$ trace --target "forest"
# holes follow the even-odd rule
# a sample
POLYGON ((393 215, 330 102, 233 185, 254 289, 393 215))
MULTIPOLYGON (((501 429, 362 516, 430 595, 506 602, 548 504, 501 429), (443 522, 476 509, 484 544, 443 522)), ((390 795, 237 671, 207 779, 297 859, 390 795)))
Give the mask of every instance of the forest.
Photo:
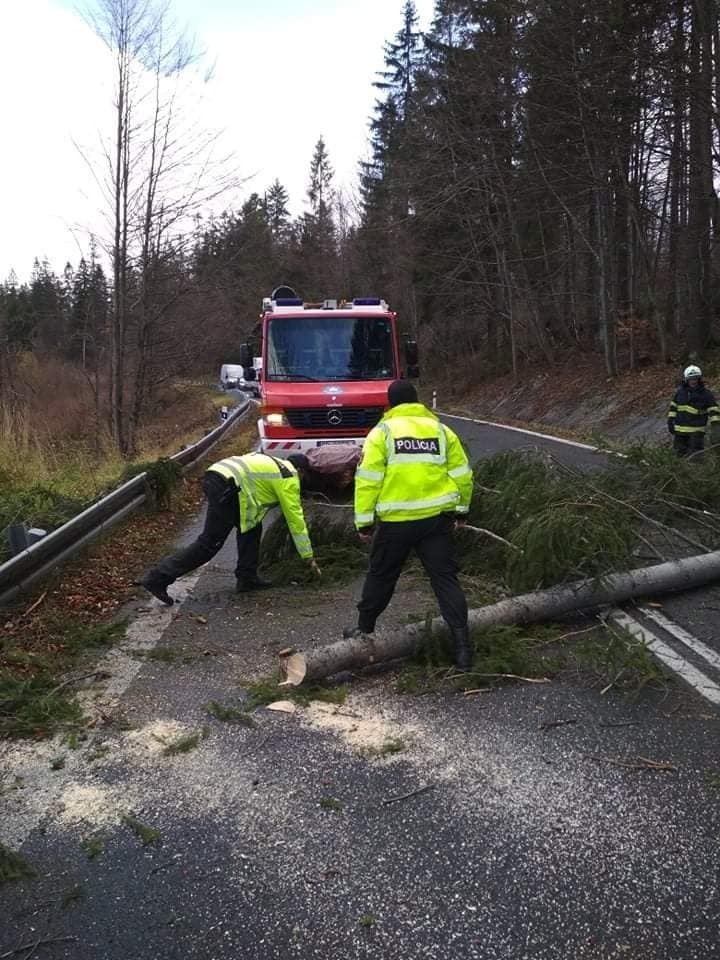
POLYGON ((490 369, 518 379, 529 366, 552 364, 575 353, 595 357, 608 376, 649 364, 701 360, 717 345, 719 212, 715 183, 720 147, 720 21, 716 0, 437 0, 432 26, 423 34, 412 0, 400 11, 398 33, 388 41, 355 192, 337 188, 326 140, 319 135, 309 167, 303 213, 293 218, 287 189, 267 171, 267 187, 217 216, 206 210, 230 183, 215 173, 208 187, 184 186, 176 171, 196 166, 206 145, 201 139, 178 149, 168 78, 182 78, 194 59, 185 45, 168 37, 146 3, 99 0, 96 27, 115 59, 117 79, 114 136, 108 147, 106 188, 112 233, 59 273, 37 260, 28 283, 11 276, 0 286, 0 402, 6 435, 28 403, 28 369, 44 370, 53 383, 71 375, 92 400, 94 440, 130 457, 169 379, 211 376, 220 363, 236 361, 240 342, 253 334, 262 297, 280 282, 290 284, 308 300, 334 296, 381 295, 398 311, 404 331, 417 335, 430 370, 451 365, 480 380, 490 369), (154 78, 154 109, 139 120, 137 71, 154 78))

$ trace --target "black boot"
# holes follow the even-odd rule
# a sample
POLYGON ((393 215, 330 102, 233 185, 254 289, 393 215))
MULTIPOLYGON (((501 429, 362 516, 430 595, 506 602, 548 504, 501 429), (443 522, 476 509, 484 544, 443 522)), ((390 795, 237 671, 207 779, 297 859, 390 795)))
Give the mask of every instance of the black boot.
POLYGON ((451 629, 450 634, 452 639, 454 664, 457 669, 462 672, 467 672, 472 668, 473 662, 473 657, 470 643, 468 626, 467 627, 451 629))
POLYGON ((237 579, 237 592, 241 593, 268 589, 272 587, 273 583, 260 577, 256 574, 237 579))
POLYGON ((154 596, 164 604, 169 606, 174 604, 174 600, 167 592, 167 585, 153 579, 150 575, 146 575, 138 581, 134 581, 134 585, 141 586, 154 596))

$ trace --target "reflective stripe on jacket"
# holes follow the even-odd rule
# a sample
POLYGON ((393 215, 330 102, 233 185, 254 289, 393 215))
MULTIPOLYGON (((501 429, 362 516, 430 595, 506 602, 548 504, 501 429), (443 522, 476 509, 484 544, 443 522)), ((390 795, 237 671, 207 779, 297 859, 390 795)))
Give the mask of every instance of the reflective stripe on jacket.
POLYGON ((238 491, 240 530, 245 532, 260 524, 270 508, 278 504, 282 512, 299 555, 305 559, 311 558, 313 553, 300 499, 300 485, 296 469, 290 462, 272 458, 259 452, 227 458, 212 465, 209 469, 235 482, 238 491))
POLYGON ((693 390, 684 382, 677 390, 671 403, 668 415, 668 424, 675 433, 705 433, 708 420, 712 423, 720 422, 720 410, 712 392, 702 385, 693 390))
POLYGON ((420 403, 407 403, 391 408, 376 427, 371 430, 364 444, 362 461, 356 473, 355 488, 355 524, 359 528, 371 525, 376 518, 383 521, 403 521, 427 518, 444 512, 467 513, 472 496, 473 478, 466 454, 456 434, 440 422, 434 414, 420 403))

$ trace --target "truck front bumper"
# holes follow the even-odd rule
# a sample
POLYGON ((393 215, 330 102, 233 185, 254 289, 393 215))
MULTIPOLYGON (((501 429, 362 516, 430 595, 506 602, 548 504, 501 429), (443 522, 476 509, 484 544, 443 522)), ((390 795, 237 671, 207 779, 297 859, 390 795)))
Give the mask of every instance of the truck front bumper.
POLYGON ((261 418, 258 422, 258 430, 260 441, 260 452, 282 457, 283 454, 296 453, 306 453, 310 450, 327 444, 351 444, 362 447, 366 436, 356 437, 314 437, 310 438, 304 437, 282 438, 276 439, 266 436, 263 422, 261 418))

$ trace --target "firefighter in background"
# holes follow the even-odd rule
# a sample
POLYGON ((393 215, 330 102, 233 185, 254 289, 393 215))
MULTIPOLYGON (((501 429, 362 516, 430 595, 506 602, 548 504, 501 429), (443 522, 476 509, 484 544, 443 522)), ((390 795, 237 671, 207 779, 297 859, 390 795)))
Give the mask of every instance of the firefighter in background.
POLYGON ((687 456, 704 449, 705 437, 708 421, 712 424, 720 422, 720 409, 713 394, 705 385, 702 379, 702 371, 698 366, 692 365, 684 369, 682 382, 675 393, 668 414, 668 430, 673 437, 674 449, 679 456, 687 456))
POLYGON ((399 576, 411 549, 418 555, 429 578, 452 638, 454 659, 457 668, 466 672, 473 665, 469 639, 467 602, 458 581, 453 535, 456 524, 462 524, 469 509, 473 487, 473 478, 466 454, 456 434, 441 423, 433 413, 418 401, 416 390, 410 382, 401 380, 392 383, 388 391, 389 410, 367 437, 355 482, 355 524, 362 541, 368 543, 376 520, 367 573, 358 607, 358 626, 344 630, 345 637, 358 637, 373 633, 377 619, 390 602, 399 576))
POLYGON ((207 502, 207 512, 203 531, 195 541, 187 547, 163 559, 137 582, 165 604, 171 605, 175 602, 166 589, 177 579, 211 560, 221 548, 232 530, 237 529, 237 552, 236 575, 238 593, 270 588, 272 584, 257 575, 263 519, 271 507, 279 504, 299 555, 311 565, 318 576, 321 571, 315 562, 300 499, 301 485, 309 470, 307 458, 301 454, 291 454, 285 460, 258 453, 250 454, 230 457, 212 465, 203 476, 203 487, 207 502))

